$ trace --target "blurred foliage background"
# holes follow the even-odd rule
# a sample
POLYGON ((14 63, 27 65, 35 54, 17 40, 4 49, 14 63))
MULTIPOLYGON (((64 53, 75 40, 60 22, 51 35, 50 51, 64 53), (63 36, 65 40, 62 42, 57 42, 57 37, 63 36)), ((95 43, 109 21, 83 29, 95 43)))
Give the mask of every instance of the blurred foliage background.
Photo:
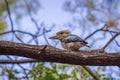
MULTIPOLYGON (((9 9, 7 9, 7 5, 4 0, 0 0, 0 34, 1 32, 0 40, 17 42, 22 43, 40 45, 44 45, 46 44, 51 45, 58 48, 63 49, 58 41, 52 41, 48 39, 49 37, 53 35, 58 31, 67 29, 68 30, 75 34, 79 35, 80 36, 84 39, 86 37, 91 33, 96 30, 102 27, 106 24, 109 25, 105 28, 115 31, 119 32, 120 28, 119 26, 120 24, 120 0, 58 0, 7 0, 9 9), (10 15, 9 14, 8 10, 10 10, 10 15), (11 16, 12 20, 10 20, 10 16, 11 16)), ((0 80, 86 80, 94 80, 91 75, 87 72, 81 67, 77 65, 77 70, 75 65, 61 64, 57 63, 41 62, 28 63, 30 62, 23 64, 22 63, 16 64, 0 64, 0 80)), ((105 80, 120 80, 120 68, 116 66, 89 66, 89 67, 100 79, 105 80)), ((103 32, 98 32, 88 39, 87 40, 89 44, 92 47, 88 50, 98 49, 102 48, 107 41, 112 37, 111 33, 103 32)), ((110 52, 118 52, 120 51, 119 46, 120 48, 119 43, 115 44, 119 41, 119 37, 117 37, 115 42, 113 41, 106 49, 105 51, 110 52)), ((4 56, 0 56, 0 61, 7 60, 27 60, 29 59, 21 57, 13 56, 6 56, 2 55, 4 56)), ((83 50, 87 50, 87 48, 82 48, 83 50)))

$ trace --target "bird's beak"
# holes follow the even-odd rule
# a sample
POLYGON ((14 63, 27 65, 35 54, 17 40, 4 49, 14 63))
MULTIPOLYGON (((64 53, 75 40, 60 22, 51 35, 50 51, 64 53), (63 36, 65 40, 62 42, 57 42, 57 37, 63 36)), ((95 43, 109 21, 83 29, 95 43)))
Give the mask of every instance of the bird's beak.
POLYGON ((53 36, 48 39, 59 39, 59 37, 57 36, 53 36))

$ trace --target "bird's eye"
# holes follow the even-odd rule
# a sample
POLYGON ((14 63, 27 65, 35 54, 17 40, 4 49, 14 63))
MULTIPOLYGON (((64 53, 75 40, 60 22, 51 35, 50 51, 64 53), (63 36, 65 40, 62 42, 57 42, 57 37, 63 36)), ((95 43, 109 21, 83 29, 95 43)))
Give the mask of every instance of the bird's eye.
POLYGON ((64 33, 59 33, 62 34, 64 33))
POLYGON ((57 34, 63 34, 61 32, 57 34))

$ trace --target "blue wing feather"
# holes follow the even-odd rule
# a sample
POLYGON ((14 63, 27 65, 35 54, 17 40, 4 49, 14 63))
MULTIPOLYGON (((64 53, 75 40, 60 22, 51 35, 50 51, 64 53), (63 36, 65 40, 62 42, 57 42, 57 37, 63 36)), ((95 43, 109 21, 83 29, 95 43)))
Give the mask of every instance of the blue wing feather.
POLYGON ((62 38, 62 42, 68 43, 73 42, 80 44, 87 44, 87 42, 86 42, 79 37, 75 35, 70 35, 72 36, 68 36, 63 39, 62 38))

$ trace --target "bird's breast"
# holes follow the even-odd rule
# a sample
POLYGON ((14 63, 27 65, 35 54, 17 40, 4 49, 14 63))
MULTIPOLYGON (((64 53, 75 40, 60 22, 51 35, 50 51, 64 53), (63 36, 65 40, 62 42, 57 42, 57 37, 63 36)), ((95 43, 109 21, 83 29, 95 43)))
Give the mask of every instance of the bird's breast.
POLYGON ((83 45, 72 42, 68 43, 61 42, 63 43, 61 43, 63 48, 65 49, 74 51, 79 50, 79 48, 83 46, 83 45))

